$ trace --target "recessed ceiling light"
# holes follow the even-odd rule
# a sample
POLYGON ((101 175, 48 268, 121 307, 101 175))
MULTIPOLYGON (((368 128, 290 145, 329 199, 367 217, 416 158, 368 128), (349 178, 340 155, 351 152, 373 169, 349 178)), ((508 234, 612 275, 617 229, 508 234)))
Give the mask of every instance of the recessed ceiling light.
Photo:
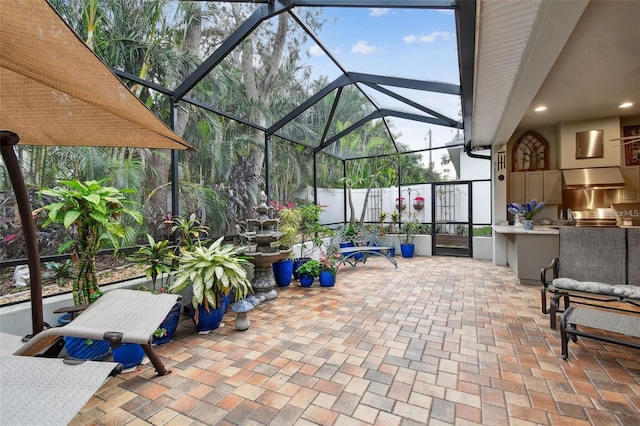
POLYGON ((633 106, 633 103, 631 102, 625 102, 620 105, 619 104, 619 108, 627 108, 633 106))
POLYGON ((547 110, 547 107, 545 106, 539 106, 534 109, 534 111, 539 112, 541 112, 547 110))

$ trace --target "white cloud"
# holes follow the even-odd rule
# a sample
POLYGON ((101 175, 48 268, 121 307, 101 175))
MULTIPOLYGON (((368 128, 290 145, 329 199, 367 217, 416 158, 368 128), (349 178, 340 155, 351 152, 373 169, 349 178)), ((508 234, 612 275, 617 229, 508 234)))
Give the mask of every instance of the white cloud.
POLYGON ((308 52, 310 56, 314 57, 323 56, 325 55, 325 52, 316 44, 314 44, 309 50, 308 52))
POLYGON ((367 41, 358 41, 351 49, 352 54, 353 53, 357 53, 365 55, 373 53, 378 50, 377 49, 377 48, 373 46, 369 45, 367 41))
POLYGON ((389 9, 381 8, 370 8, 369 11, 370 16, 372 16, 376 17, 386 15, 388 12, 389 14, 389 9))
POLYGON ((403 39, 404 42, 409 44, 414 43, 430 43, 434 42, 439 38, 443 40, 451 40, 452 36, 451 32, 435 31, 430 34, 426 35, 422 34, 418 35, 414 35, 412 34, 408 36, 404 36, 403 39))

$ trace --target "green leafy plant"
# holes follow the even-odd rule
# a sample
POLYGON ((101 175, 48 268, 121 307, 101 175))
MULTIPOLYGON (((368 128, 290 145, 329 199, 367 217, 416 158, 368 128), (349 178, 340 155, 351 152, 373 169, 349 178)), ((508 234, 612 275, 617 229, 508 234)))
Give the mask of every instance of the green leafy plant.
POLYGON ((473 229, 473 232, 474 236, 491 236, 492 234, 492 227, 490 226, 485 226, 483 227, 478 227, 473 229))
POLYGON ((291 248, 295 243, 298 237, 300 230, 300 226, 302 218, 299 210, 294 208, 289 208, 285 207, 280 209, 278 215, 280 220, 279 229, 283 234, 280 240, 281 245, 287 248, 291 248))
POLYGON ((310 275, 314 277, 318 277, 320 273, 321 269, 321 265, 320 260, 312 259, 307 261, 299 267, 297 268, 296 272, 303 275, 310 275))
POLYGON ((236 300, 244 299, 252 289, 244 266, 250 264, 246 257, 241 256, 247 247, 237 247, 230 244, 222 244, 224 238, 221 237, 208 247, 197 241, 193 246, 182 251, 179 260, 179 265, 172 284, 167 288, 172 294, 182 290, 192 285, 193 293, 192 304, 196 311, 194 319, 198 324, 198 305, 203 305, 208 312, 211 307, 216 308, 221 306, 222 298, 234 291, 236 300))
POLYGON ((380 211, 379 216, 379 221, 380 225, 383 225, 385 220, 386 220, 387 216, 387 212, 383 211, 380 211))
POLYGON ((190 249, 202 238, 208 236, 210 230, 207 226, 201 225, 195 214, 192 214, 187 218, 180 216, 176 216, 165 222, 171 225, 171 231, 177 234, 176 238, 180 246, 190 249))
POLYGON ((166 273, 166 282, 161 282, 161 291, 169 282, 173 269, 174 254, 173 249, 169 244, 169 240, 161 240, 156 242, 152 236, 147 234, 149 246, 143 246, 129 256, 129 259, 133 261, 138 265, 146 269, 146 277, 151 279, 153 287, 153 291, 156 291, 156 285, 158 276, 163 277, 166 273))
POLYGON ((402 244, 413 244, 414 239, 416 234, 418 234, 421 230, 422 226, 415 216, 411 216, 409 220, 402 224, 401 230, 402 232, 402 244))
POLYGON ((323 241, 323 238, 332 235, 331 229, 322 225, 319 220, 323 207, 314 203, 307 203, 297 207, 301 218, 300 226, 301 236, 301 240, 300 257, 304 257, 305 250, 308 248, 307 243, 311 242, 311 250, 321 246, 323 241))
POLYGON ((360 227, 356 224, 349 224, 342 227, 338 230, 337 235, 339 239, 339 242, 350 243, 355 244, 358 238, 360 231, 360 227))
POLYGON ((126 207, 131 203, 126 199, 125 194, 134 191, 105 186, 106 179, 99 181, 86 181, 70 180, 60 181, 64 188, 44 189, 39 193, 61 200, 42 207, 49 214, 43 226, 48 226, 54 223, 62 224, 70 232, 71 240, 60 247, 59 251, 63 252, 71 246, 71 257, 76 272, 73 282, 73 297, 75 306, 94 302, 102 293, 99 288, 96 272, 95 257, 104 242, 109 242, 117 251, 127 232, 126 228, 121 221, 123 215, 128 215, 138 223, 142 223, 142 216, 139 212, 126 207))
POLYGON ((67 279, 71 279, 74 275, 73 263, 69 260, 62 262, 49 262, 45 264, 46 269, 50 272, 46 275, 50 275, 55 280, 58 285, 62 286, 66 284, 67 279))
POLYGON ((326 253, 321 251, 319 262, 320 262, 320 271, 329 271, 334 274, 338 272, 342 258, 341 254, 338 250, 334 248, 330 248, 326 253))
POLYGON ((159 328, 154 331, 153 336, 157 338, 161 338, 165 336, 167 332, 168 331, 164 328, 159 328))
POLYGON ((391 214, 391 219, 394 232, 397 228, 398 224, 400 220, 400 213, 396 210, 394 210, 391 214))

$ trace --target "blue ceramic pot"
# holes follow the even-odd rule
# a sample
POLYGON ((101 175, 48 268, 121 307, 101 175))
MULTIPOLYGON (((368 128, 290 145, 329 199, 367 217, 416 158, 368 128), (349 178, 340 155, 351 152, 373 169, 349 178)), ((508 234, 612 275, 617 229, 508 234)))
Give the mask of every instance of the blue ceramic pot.
MULTIPOLYGON (((70 358, 78 360, 85 360, 100 361, 107 357, 111 351, 109 341, 98 340, 94 340, 82 338, 65 336, 63 337, 67 354, 70 358)), ((67 324, 71 321, 71 313, 64 313, 58 319, 58 323, 61 327, 67 324)))
MULTIPOLYGON (((340 244, 339 242, 340 248, 348 248, 355 247, 355 244, 351 242, 341 242, 340 244)), ((363 253, 355 253, 351 255, 350 254, 350 259, 359 260, 363 258, 365 254, 363 253)))
MULTIPOLYGON (((196 327, 198 332, 215 330, 219 327, 224 315, 226 310, 227 305, 223 300, 222 307, 215 309, 211 306, 208 312, 203 305, 198 305, 198 323, 196 323, 196 327)), ((195 316, 194 318, 194 324, 195 322, 195 316)))
POLYGON ((122 364, 124 369, 127 369, 135 367, 141 363, 144 359, 145 353, 141 345, 137 344, 129 343, 123 343, 120 347, 113 349, 113 357, 114 361, 122 364))
POLYGON ((65 342, 65 347, 67 354, 71 359, 82 360, 100 361, 106 358, 110 351, 110 345, 109 341, 101 340, 94 340, 82 338, 65 336, 63 338, 65 342))
POLYGON ((395 257, 395 247, 393 247, 387 250, 389 256, 391 257, 395 257))
POLYGON ((299 279, 300 275, 300 274, 296 272, 298 268, 308 261, 312 258, 308 258, 304 257, 306 258, 295 258, 293 261, 293 276, 295 279, 299 279))
POLYGON ((335 285, 336 279, 336 274, 331 271, 321 271, 319 277, 319 281, 321 286, 324 287, 331 287, 335 285))
POLYGON ((307 288, 312 286, 314 279, 315 278, 311 275, 305 274, 300 274, 299 278, 300 286, 303 287, 307 287, 307 288))
POLYGON ((292 280, 293 273, 294 269, 294 261, 290 259, 276 261, 272 265, 272 270, 274 275, 275 281, 278 286, 283 287, 289 286, 292 280))
POLYGON ((176 303, 167 315, 158 328, 164 328, 166 331, 165 335, 161 337, 154 337, 152 341, 153 344, 163 344, 169 342, 173 337, 177 328, 179 322, 181 307, 183 306, 179 303, 176 303))
POLYGON ((410 258, 413 257, 414 253, 414 248, 415 248, 414 244, 401 244, 401 251, 402 257, 406 258, 410 258))

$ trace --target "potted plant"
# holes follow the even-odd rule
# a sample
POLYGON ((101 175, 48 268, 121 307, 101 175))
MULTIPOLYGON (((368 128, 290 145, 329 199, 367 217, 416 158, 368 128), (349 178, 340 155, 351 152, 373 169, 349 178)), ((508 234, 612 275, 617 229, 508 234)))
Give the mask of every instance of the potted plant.
MULTIPOLYGON (((280 240, 281 249, 291 249, 295 243, 299 233, 301 218, 300 212, 296 208, 284 207, 278 211, 278 216, 280 220, 279 229, 283 234, 280 240)), ((277 285, 282 287, 290 285, 292 278, 294 269, 293 264, 293 260, 290 254, 289 258, 277 261, 272 264, 272 269, 274 276, 277 285)))
POLYGON ((420 196, 418 196, 414 198, 414 200, 413 205, 414 209, 419 211, 423 209, 424 207, 424 201, 425 201, 424 197, 420 196))
POLYGON ((400 213, 397 211, 395 210, 391 213, 392 229, 393 227, 392 232, 396 232, 397 230, 400 219, 400 213))
POLYGON ((406 207, 406 205, 404 197, 400 197, 396 198, 396 208, 400 211, 404 210, 406 207))
MULTIPOLYGON (((92 303, 99 298, 102 293, 99 288, 96 270, 95 258, 102 245, 109 242, 116 252, 120 246, 121 240, 125 238, 127 230, 121 219, 126 215, 138 223, 142 223, 142 215, 137 211, 127 207, 131 204, 124 194, 133 190, 122 190, 104 185, 107 179, 99 181, 64 180, 60 182, 64 187, 43 190, 39 193, 60 200, 49 204, 36 211, 45 210, 48 215, 44 225, 45 227, 55 223, 61 224, 69 231, 70 239, 58 249, 63 253, 71 247, 71 257, 75 271, 72 288, 74 305, 78 306, 92 303)), ((99 359, 107 355, 110 347, 108 341, 93 341, 89 339, 80 339, 65 337, 65 344, 70 357, 85 359, 99 359)))
POLYGON ((331 287, 335 285, 336 279, 336 275, 339 269, 341 258, 340 254, 336 249, 331 249, 328 253, 321 252, 321 255, 319 260, 320 264, 319 280, 321 287, 331 287))
POLYGON ((314 279, 319 276, 320 272, 321 265, 319 260, 313 259, 309 259, 296 269, 296 271, 299 275, 300 285, 303 287, 311 287, 314 279))
MULTIPOLYGON (((143 246, 129 256, 129 259, 145 269, 146 277, 151 279, 152 283, 152 292, 163 293, 168 286, 171 278, 171 274, 174 270, 174 264, 175 256, 172 248, 169 244, 169 240, 161 240, 156 242, 152 236, 147 233, 148 246, 143 246), (157 280, 160 275, 160 287, 156 288, 157 280)), ((161 344, 169 342, 172 338, 177 328, 180 316, 181 302, 177 302, 167 315, 154 334, 152 344, 161 344)), ((148 290, 144 286, 141 290, 148 290)))
POLYGON ((193 319, 199 331, 208 331, 218 328, 226 310, 229 296, 234 293, 236 300, 244 299, 252 289, 244 267, 250 263, 246 258, 240 255, 245 251, 247 247, 239 247, 228 244, 223 244, 223 236, 207 247, 198 240, 192 247, 183 250, 179 258, 179 263, 173 282, 169 287, 170 292, 175 293, 189 287, 193 289, 192 304, 195 311, 193 319))
POLYGON ((388 231, 388 228, 385 228, 385 223, 384 223, 386 219, 388 214, 384 211, 380 211, 378 221, 379 219, 379 226, 381 231, 388 231))
POLYGON ((323 209, 320 205, 313 203, 306 203, 296 208, 300 214, 300 231, 301 235, 300 252, 300 256, 294 259, 294 276, 298 275, 297 270, 302 264, 310 259, 307 255, 311 253, 317 248, 321 246, 324 237, 331 235, 331 230, 320 223, 320 215, 323 209))
POLYGON ((524 206, 518 203, 510 203, 508 206, 508 211, 513 214, 517 217, 523 219, 522 223, 522 227, 526 230, 532 230, 534 225, 533 221, 533 217, 540 212, 543 208, 545 204, 544 202, 538 203, 536 199, 534 199, 529 202, 524 205, 524 206))
POLYGON ((173 217, 165 222, 170 225, 172 233, 176 234, 176 241, 179 246, 189 249, 193 248, 195 244, 201 240, 201 238, 208 236, 209 232, 209 228, 205 225, 201 225, 195 214, 193 213, 187 218, 180 216, 173 217))
MULTIPOLYGON (((163 223, 170 227, 170 231, 174 236, 177 246, 176 253, 179 254, 181 250, 185 250, 192 249, 196 244, 209 235, 210 230, 207 226, 202 225, 194 213, 191 213, 188 217, 178 216, 169 216, 163 223)), ((183 309, 186 315, 193 317, 194 311, 192 304, 187 302, 183 309)), ((187 287, 183 294, 183 300, 188 301, 192 299, 193 295, 191 291, 191 287, 187 287)), ((179 256, 174 256, 173 267, 174 271, 178 268, 179 256)))
POLYGON ((421 225, 419 221, 415 217, 411 217, 408 221, 402 224, 401 231, 402 231, 401 238, 401 253, 404 258, 409 258, 413 257, 415 247, 413 242, 416 234, 419 232, 421 225))

